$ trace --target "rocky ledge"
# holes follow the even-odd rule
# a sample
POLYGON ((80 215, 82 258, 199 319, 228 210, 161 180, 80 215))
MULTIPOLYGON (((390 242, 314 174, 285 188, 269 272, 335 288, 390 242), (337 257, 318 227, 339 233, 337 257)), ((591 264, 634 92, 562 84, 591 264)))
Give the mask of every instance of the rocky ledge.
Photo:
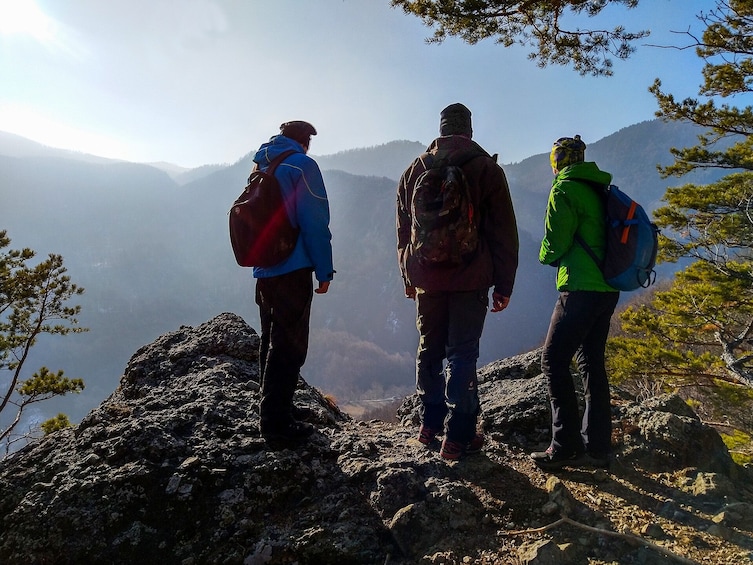
POLYGON ((735 465, 716 430, 704 424, 679 397, 667 396, 639 402, 615 390, 613 398, 615 460, 609 472, 575 468, 548 475, 532 465, 526 453, 546 446, 549 422, 546 387, 535 352, 493 363, 479 370, 486 446, 483 452, 457 462, 443 461, 436 445, 428 449, 417 442, 415 398, 407 398, 398 412, 400 424, 356 421, 343 414, 330 400, 301 380, 295 397, 299 415, 318 428, 308 444, 294 449, 270 450, 258 435, 258 335, 239 316, 225 313, 197 327, 181 327, 135 352, 116 391, 77 426, 50 435, 0 462, 0 562, 6 564, 303 564, 556 564, 753 563, 753 482, 750 469, 735 465))

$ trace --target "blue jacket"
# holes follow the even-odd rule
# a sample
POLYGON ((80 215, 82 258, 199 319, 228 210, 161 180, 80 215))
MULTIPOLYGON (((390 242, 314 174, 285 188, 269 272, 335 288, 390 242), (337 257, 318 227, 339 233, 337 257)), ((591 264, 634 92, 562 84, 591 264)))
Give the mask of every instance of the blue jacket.
POLYGON ((285 136, 277 135, 261 146, 253 158, 259 169, 266 170, 272 160, 281 153, 290 149, 298 151, 287 157, 276 169, 275 176, 279 181, 291 223, 300 228, 300 235, 295 248, 290 256, 282 262, 272 267, 253 267, 253 277, 262 278, 278 276, 303 268, 313 268, 317 281, 323 282, 332 280, 334 272, 332 256, 331 235, 329 227, 330 216, 328 200, 320 169, 315 161, 307 156, 299 143, 285 136))

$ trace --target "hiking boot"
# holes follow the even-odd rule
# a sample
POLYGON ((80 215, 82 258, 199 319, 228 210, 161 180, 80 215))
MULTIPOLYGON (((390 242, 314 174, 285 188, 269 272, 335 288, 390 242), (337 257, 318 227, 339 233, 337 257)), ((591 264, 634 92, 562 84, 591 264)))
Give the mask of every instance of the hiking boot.
POLYGON ((295 421, 307 421, 312 418, 313 412, 311 408, 304 406, 293 405, 291 412, 293 417, 295 421))
POLYGON ((302 422, 294 421, 289 424, 281 428, 268 429, 262 430, 261 434, 267 443, 272 444, 299 444, 303 442, 312 435, 315 429, 312 425, 302 422))
POLYGON ((463 456, 480 452, 484 444, 484 436, 481 434, 476 434, 471 441, 464 445, 461 443, 445 438, 440 449, 440 456, 445 459, 452 460, 458 460, 463 456))
POLYGON ((481 451, 485 442, 484 434, 477 433, 471 441, 466 445, 465 449, 465 453, 470 455, 477 453, 481 451))
POLYGON ((438 432, 421 424, 418 437, 418 441, 422 444, 427 446, 432 443, 435 439, 438 432))
POLYGON ((607 453, 586 452, 579 461, 579 465, 600 469, 610 469, 610 455, 607 453))
POLYGON ((574 466, 580 464, 584 458, 583 454, 575 453, 567 454, 557 453, 551 446, 542 452, 534 452, 530 454, 531 458, 538 467, 544 470, 552 470, 559 469, 565 466, 574 466))
POLYGON ((445 459, 452 460, 459 460, 463 454, 464 449, 462 444, 449 439, 445 438, 441 446, 440 452, 440 456, 445 459))

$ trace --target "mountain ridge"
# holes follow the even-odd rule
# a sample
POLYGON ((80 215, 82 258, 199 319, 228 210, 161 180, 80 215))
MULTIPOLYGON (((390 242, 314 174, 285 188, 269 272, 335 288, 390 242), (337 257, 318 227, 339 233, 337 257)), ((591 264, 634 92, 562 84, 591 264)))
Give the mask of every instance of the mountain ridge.
MULTIPOLYGON (((229 166, 205 169, 200 177, 181 184, 165 172, 145 164, 118 162, 93 163, 52 155, 21 158, 0 156, 0 226, 8 231, 13 247, 30 247, 43 257, 48 253, 62 254, 72 280, 83 288, 81 322, 90 332, 45 341, 33 350, 27 365, 30 371, 42 365, 85 380, 87 387, 81 394, 52 400, 39 406, 41 420, 65 411, 75 423, 109 393, 133 350, 176 326, 199 323, 223 311, 235 311, 254 326, 259 325, 250 272, 236 266, 228 241, 227 212, 244 185, 251 167, 251 152, 229 166)), ((395 254, 395 180, 424 147, 420 142, 402 141, 369 149, 358 149, 321 160, 330 202, 336 274, 330 293, 316 297, 312 314, 311 348, 303 373, 308 381, 345 402, 362 398, 380 398, 406 394, 414 388, 413 358, 417 343, 414 303, 405 299, 395 254), (345 369, 342 360, 357 350, 358 362, 345 369), (356 167, 362 175, 346 171, 356 167)), ((519 274, 511 303, 505 312, 488 316, 482 338, 480 365, 533 348, 542 342, 556 295, 553 270, 539 265, 537 258, 546 194, 553 178, 545 153, 505 167, 518 219, 521 247, 519 274)), ((642 202, 658 202, 666 186, 654 166, 669 154, 662 146, 693 139, 694 131, 653 121, 639 124, 589 146, 586 154, 614 173, 616 182, 642 202)))

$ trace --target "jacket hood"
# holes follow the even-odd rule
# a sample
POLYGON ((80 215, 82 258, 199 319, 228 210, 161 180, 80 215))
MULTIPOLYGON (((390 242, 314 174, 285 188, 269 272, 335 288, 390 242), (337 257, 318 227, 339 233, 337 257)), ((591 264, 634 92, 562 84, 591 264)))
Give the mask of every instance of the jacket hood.
POLYGON ((266 167, 273 160, 282 153, 289 150, 294 150, 303 154, 304 152, 302 145, 293 139, 280 135, 276 135, 271 138, 269 142, 262 144, 254 156, 253 161, 261 167, 266 167))
POLYGON ((472 148, 480 153, 487 154, 485 150, 469 137, 461 135, 449 135, 437 138, 428 146, 427 153, 436 153, 440 151, 447 153, 451 153, 457 151, 464 151, 472 148))
POLYGON ((559 181, 566 180, 577 180, 581 179, 607 185, 611 183, 612 177, 610 173, 600 170, 595 162, 580 162, 568 166, 561 170, 555 179, 559 181))

